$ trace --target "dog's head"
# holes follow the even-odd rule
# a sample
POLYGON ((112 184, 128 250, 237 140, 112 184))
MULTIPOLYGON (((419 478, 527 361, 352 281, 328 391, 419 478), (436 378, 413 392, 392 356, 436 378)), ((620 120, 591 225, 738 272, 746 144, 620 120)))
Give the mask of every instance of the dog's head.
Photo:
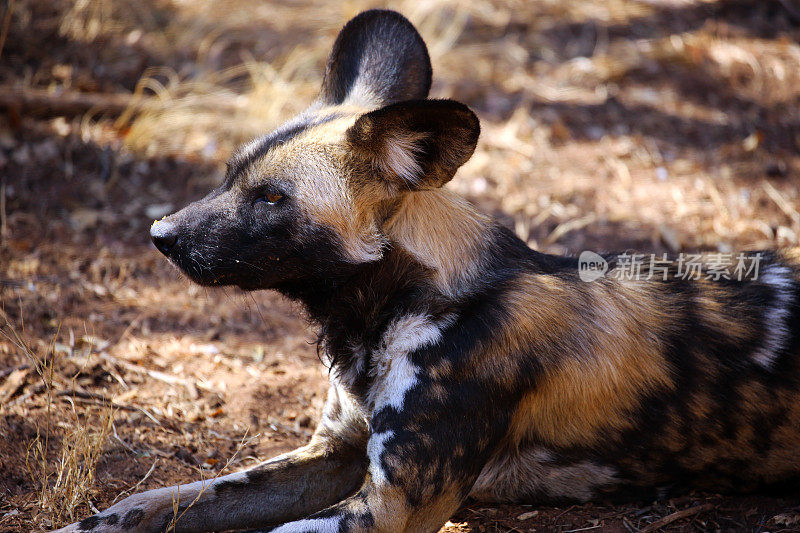
POLYGON ((195 282, 205 285, 235 285, 247 289, 275 288, 334 276, 381 258, 387 243, 381 225, 406 193, 443 186, 472 154, 480 132, 477 118, 465 105, 449 100, 426 100, 431 82, 431 68, 426 46, 408 20, 393 11, 374 10, 360 13, 343 28, 333 46, 318 98, 305 112, 273 132, 242 146, 229 162, 224 183, 206 197, 153 224, 151 234, 154 244, 195 282))

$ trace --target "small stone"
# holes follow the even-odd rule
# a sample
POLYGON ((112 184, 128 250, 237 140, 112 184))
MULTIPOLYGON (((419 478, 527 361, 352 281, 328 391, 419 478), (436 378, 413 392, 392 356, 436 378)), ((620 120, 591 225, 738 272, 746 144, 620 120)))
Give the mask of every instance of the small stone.
POLYGON ((534 510, 529 512, 523 513, 517 516, 516 519, 520 521, 523 521, 531 519, 537 516, 538 516, 539 512, 538 510, 534 510))

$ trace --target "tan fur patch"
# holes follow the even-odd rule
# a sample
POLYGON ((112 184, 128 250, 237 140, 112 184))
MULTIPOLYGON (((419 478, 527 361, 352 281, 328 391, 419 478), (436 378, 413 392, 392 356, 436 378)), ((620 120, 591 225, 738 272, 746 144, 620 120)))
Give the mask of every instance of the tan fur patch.
POLYGON ((404 531, 407 523, 410 510, 406 503, 406 498, 400 487, 384 484, 378 487, 373 484, 371 479, 368 475, 366 485, 369 491, 366 501, 366 506, 362 507, 360 502, 356 504, 360 509, 354 509, 357 513, 369 511, 374 519, 378 531, 404 531))
POLYGON ((452 488, 429 499, 423 507, 415 509, 406 522, 406 526, 404 530, 409 532, 416 531, 435 531, 460 507, 462 500, 456 489, 451 485, 452 488))
POLYGON ((704 323, 715 331, 738 343, 746 343, 759 333, 753 327, 753 322, 735 314, 736 309, 732 309, 728 302, 734 301, 738 298, 734 289, 706 279, 693 281, 699 290, 693 301, 697 314, 704 323))
POLYGON ((798 461, 797 444, 800 440, 800 392, 783 391, 776 396, 780 405, 786 409, 784 417, 772 436, 772 445, 764 460, 759 462, 757 466, 760 474, 768 481, 780 481, 796 472, 798 461))
POLYGON ((611 467, 600 465, 587 460, 570 464, 552 464, 552 455, 546 448, 530 447, 520 450, 503 446, 487 463, 473 486, 470 496, 483 500, 503 502, 526 500, 544 494, 552 498, 565 498, 586 501, 594 497, 597 489, 617 482, 616 473, 611 467))
POLYGON ((512 293, 513 307, 517 312, 510 327, 515 331, 513 337, 532 338, 543 354, 548 354, 547 346, 553 345, 549 361, 542 361, 548 369, 535 386, 519 403, 511 425, 512 439, 518 442, 533 437, 550 445, 561 446, 588 445, 631 427, 631 413, 639 404, 644 393, 659 388, 670 388, 673 382, 658 334, 668 319, 656 306, 654 296, 643 284, 618 282, 611 280, 582 286, 580 291, 570 290, 570 298, 563 298, 564 281, 543 280, 544 276, 530 276, 520 281, 520 288, 512 293), (583 305, 599 314, 595 319, 578 316, 583 305), (542 313, 550 315, 543 320, 542 313))
POLYGON ((784 259, 787 264, 796 268, 800 266, 800 247, 793 247, 780 250, 779 253, 784 259))
POLYGON ((436 272, 437 283, 446 294, 457 294, 478 273, 481 246, 485 241, 489 225, 489 219, 478 212, 467 202, 448 190, 436 189, 406 193, 398 210, 384 225, 383 230, 391 241, 409 253, 422 264, 436 272))

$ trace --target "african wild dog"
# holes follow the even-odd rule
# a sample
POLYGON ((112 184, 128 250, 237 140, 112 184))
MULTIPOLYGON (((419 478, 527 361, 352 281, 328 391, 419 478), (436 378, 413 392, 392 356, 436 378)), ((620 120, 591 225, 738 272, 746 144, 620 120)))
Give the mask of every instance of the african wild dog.
POLYGON ((427 100, 432 71, 424 42, 408 21, 394 11, 363 12, 344 27, 333 46, 318 99, 298 118, 241 149, 231 160, 223 184, 211 194, 153 225, 150 233, 157 247, 195 282, 207 286, 234 285, 248 290, 273 289, 302 303, 321 332, 321 344, 331 366, 332 383, 319 427, 308 445, 243 472, 208 481, 140 493, 61 531, 156 532, 170 527, 177 501, 177 531, 205 531, 260 527, 273 532, 436 531, 468 497, 499 501, 577 500, 657 494, 689 487, 736 491, 795 484, 800 468, 800 251, 764 252, 758 280, 652 278, 644 281, 606 275, 590 283, 580 280, 577 260, 540 254, 443 187, 473 152, 479 135, 478 118, 465 106, 450 100, 427 100))

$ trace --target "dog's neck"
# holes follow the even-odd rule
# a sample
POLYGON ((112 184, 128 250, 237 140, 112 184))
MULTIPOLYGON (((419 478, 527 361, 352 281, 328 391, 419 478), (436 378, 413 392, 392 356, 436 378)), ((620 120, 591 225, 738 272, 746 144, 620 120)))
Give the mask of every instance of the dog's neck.
POLYGON ((380 345, 384 333, 392 322, 406 315, 424 315, 434 320, 451 314, 458 305, 484 291, 500 285, 513 269, 520 267, 531 250, 511 232, 500 227, 455 194, 441 190, 410 192, 383 225, 383 231, 390 243, 380 260, 341 269, 316 280, 309 280, 280 290, 286 295, 303 303, 311 319, 319 328, 319 341, 335 373, 347 375, 355 390, 368 387, 369 354, 380 345))
POLYGON ((285 294, 303 303, 312 322, 317 325, 319 337, 318 342, 333 372, 340 375, 348 374, 352 392, 365 392, 369 385, 366 371, 369 366, 369 354, 380 345, 383 334, 395 318, 408 314, 438 315, 443 313, 451 304, 435 287, 431 270, 422 265, 412 256, 399 248, 389 248, 380 260, 362 265, 348 276, 312 283, 306 283, 303 288, 285 294))
POLYGON ((369 336, 372 331, 381 328, 381 324, 422 301, 445 301, 433 282, 434 273, 402 249, 389 248, 380 260, 359 266, 345 275, 330 277, 317 283, 306 282, 303 290, 288 295, 300 301, 305 307, 311 320, 321 328, 323 337, 337 336, 339 331, 348 336, 359 335, 369 336))
POLYGON ((468 202, 459 196, 445 189, 432 189, 405 194, 395 213, 383 224, 383 231, 393 246, 400 248, 433 272, 433 280, 437 288, 444 296, 456 298, 470 292, 487 247, 491 245, 492 233, 492 223, 489 218, 478 211, 468 202))
POLYGON ((382 334, 392 320, 409 313, 435 315, 443 313, 455 302, 469 296, 475 276, 493 239, 492 224, 488 217, 480 214, 467 202, 452 193, 439 189, 409 193, 401 200, 381 228, 389 243, 380 260, 341 269, 316 280, 308 280, 290 287, 282 287, 281 292, 304 305, 310 318, 319 328, 321 344, 332 365, 345 367, 354 363, 355 352, 368 352, 380 342, 382 334))
POLYGON ((457 300, 469 295, 481 282, 475 278, 496 238, 496 227, 488 217, 480 213, 468 202, 455 194, 443 189, 408 192, 395 206, 380 228, 388 244, 380 260, 367 263, 344 266, 317 279, 282 286, 279 290, 291 298, 303 303, 314 322, 322 324, 341 319, 343 315, 371 315, 384 306, 391 306, 398 295, 413 286, 415 291, 425 290, 430 299, 457 300))

